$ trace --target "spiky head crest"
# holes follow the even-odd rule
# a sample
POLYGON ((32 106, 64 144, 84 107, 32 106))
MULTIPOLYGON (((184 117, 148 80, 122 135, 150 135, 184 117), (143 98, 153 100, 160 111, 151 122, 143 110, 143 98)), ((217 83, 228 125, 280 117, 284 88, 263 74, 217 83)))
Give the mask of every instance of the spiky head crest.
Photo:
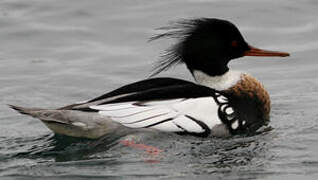
POLYGON ((228 21, 214 18, 200 18, 196 19, 183 19, 172 23, 165 27, 158 28, 158 30, 164 30, 167 32, 153 36, 150 40, 151 41, 163 38, 171 38, 176 39, 179 41, 167 49, 161 57, 154 69, 154 70, 151 76, 157 75, 159 73, 168 69, 176 64, 185 63, 190 70, 199 69, 205 71, 210 71, 206 68, 216 67, 213 74, 221 74, 228 70, 227 63, 232 59, 244 56, 243 52, 248 49, 248 46, 241 34, 235 25, 228 21))

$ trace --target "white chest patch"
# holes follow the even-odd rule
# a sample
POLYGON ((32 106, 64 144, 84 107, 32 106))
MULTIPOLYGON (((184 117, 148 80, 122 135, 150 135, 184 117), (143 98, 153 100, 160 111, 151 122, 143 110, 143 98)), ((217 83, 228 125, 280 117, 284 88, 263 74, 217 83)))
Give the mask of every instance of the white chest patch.
POLYGON ((219 76, 211 76, 203 72, 198 70, 194 70, 193 73, 194 78, 198 84, 209 87, 216 90, 225 90, 232 87, 233 86, 239 81, 241 80, 241 77, 242 73, 238 71, 232 71, 230 70, 224 74, 219 76))

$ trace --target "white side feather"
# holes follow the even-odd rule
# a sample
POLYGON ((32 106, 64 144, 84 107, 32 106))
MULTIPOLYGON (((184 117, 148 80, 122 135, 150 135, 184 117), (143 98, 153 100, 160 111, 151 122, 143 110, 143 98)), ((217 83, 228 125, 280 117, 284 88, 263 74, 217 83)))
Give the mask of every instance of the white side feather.
POLYGON ((93 109, 98 110, 100 114, 108 117, 114 121, 131 128, 151 128, 171 132, 180 132, 185 131, 195 133, 202 133, 206 130, 202 126, 197 123, 196 120, 200 121, 211 129, 216 125, 221 124, 217 114, 218 105, 217 105, 212 97, 201 97, 203 98, 198 98, 167 100, 156 101, 140 102, 132 102, 109 104, 89 107, 93 109))

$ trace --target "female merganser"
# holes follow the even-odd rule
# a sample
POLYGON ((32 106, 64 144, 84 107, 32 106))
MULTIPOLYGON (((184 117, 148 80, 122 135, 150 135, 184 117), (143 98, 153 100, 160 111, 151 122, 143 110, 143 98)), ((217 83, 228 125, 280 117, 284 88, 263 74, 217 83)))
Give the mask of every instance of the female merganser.
POLYGON ((223 136, 252 133, 269 122, 270 100, 268 93, 260 82, 248 74, 229 70, 228 65, 229 61, 244 56, 278 56, 282 57, 289 56, 289 53, 263 50, 255 48, 247 44, 236 26, 229 21, 211 18, 199 18, 201 19, 183 20, 164 28, 168 32, 153 37, 152 40, 164 37, 177 38, 178 42, 170 48, 166 52, 153 73, 155 75, 176 64, 185 63, 197 83, 173 78, 152 78, 127 85, 88 101, 70 105, 53 110, 34 108, 26 108, 15 106, 10 106, 21 113, 30 115, 41 120, 47 127, 57 134, 95 139, 105 135, 123 130, 140 129, 154 129, 167 132, 185 133, 205 137, 209 135, 218 136, 223 136))

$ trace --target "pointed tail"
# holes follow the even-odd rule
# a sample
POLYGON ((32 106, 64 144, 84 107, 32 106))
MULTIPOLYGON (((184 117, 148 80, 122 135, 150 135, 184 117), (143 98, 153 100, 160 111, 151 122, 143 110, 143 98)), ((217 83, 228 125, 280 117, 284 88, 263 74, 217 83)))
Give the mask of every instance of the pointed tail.
MULTIPOLYGON (((75 137, 79 137, 92 139, 96 139, 101 137, 109 133, 114 132, 120 127, 117 123, 115 123, 108 117, 102 116, 98 113, 92 113, 80 111, 52 109, 28 108, 12 105, 8 105, 13 109, 19 112, 19 113, 29 115, 35 118, 39 119, 50 129, 55 133, 58 134, 75 137)), ((126 128, 122 130, 127 131, 126 128)))
POLYGON ((19 113, 29 115, 34 117, 35 116, 37 111, 43 110, 44 109, 36 108, 28 108, 12 105, 8 105, 9 107, 19 112, 19 113))

